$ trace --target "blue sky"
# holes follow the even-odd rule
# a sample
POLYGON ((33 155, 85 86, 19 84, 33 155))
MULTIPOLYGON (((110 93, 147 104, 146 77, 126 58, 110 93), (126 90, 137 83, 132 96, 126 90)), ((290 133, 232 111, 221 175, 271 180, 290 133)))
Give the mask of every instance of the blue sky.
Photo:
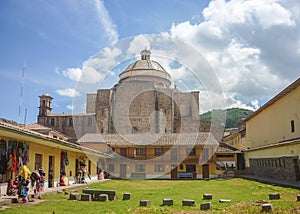
MULTIPOLYGON (((221 0, 211 1, 183 1, 179 0, 149 1, 131 0, 127 1, 115 0, 73 1, 69 0, 49 1, 33 0, 29 1, 11 0, 2 0, 0 4, 0 25, 1 29, 0 40, 1 53, 0 62, 0 74, 1 78, 0 91, 1 100, 0 117, 17 121, 23 123, 25 109, 27 109, 27 123, 35 123, 38 112, 39 96, 45 93, 49 93, 54 97, 53 104, 53 113, 72 112, 72 101, 78 87, 78 81, 73 75, 83 75, 90 70, 83 69, 96 54, 115 42, 131 37, 137 37, 136 44, 141 45, 136 50, 143 49, 147 43, 147 38, 138 35, 145 34, 153 34, 164 35, 182 40, 195 49, 208 61, 218 77, 223 88, 227 107, 242 107, 255 109, 299 77, 300 58, 300 3, 296 0, 271 0, 247 1, 241 0, 225 1, 221 0), (25 70, 23 93, 21 105, 21 115, 18 114, 20 103, 20 94, 23 66, 25 70)), ((183 79, 189 77, 177 70, 169 72, 183 79)), ((173 69, 166 63, 161 63, 168 68, 173 69)))

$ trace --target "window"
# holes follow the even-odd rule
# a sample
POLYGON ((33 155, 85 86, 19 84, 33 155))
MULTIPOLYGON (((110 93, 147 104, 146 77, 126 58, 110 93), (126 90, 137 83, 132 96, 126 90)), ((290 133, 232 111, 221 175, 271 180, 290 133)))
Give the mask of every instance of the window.
POLYGON ((195 156, 196 155, 195 148, 186 148, 186 155, 193 156, 195 156))
POLYGON ((132 134, 136 134, 138 131, 137 127, 133 127, 132 130, 132 134))
POLYGON ((42 154, 35 154, 35 170, 37 170, 42 167, 42 154))
POLYGON ((51 126, 55 126, 55 119, 53 118, 51 118, 51 126))
POLYGON ((88 126, 92 126, 92 118, 89 117, 88 120, 88 126))
POLYGON ((192 164, 187 164, 186 167, 186 172, 196 172, 196 165, 192 164))
POLYGON ((291 132, 294 133, 295 129, 295 127, 294 120, 291 120, 291 132))
POLYGON ((135 171, 138 172, 145 172, 145 165, 140 164, 135 166, 135 171))
POLYGON ((217 158, 232 158, 235 156, 232 154, 219 154, 218 153, 217 158))
POLYGON ((114 167, 115 169, 114 164, 108 164, 108 171, 110 172, 114 172, 114 167))
POLYGON ((164 152, 163 148, 155 148, 154 151, 154 155, 156 156, 160 156, 164 154, 164 152))
POLYGON ((154 168, 155 172, 164 172, 165 170, 165 166, 164 165, 156 164, 155 166, 155 170, 154 168))
POLYGON ((136 148, 136 156, 146 156, 146 149, 144 148, 136 148))

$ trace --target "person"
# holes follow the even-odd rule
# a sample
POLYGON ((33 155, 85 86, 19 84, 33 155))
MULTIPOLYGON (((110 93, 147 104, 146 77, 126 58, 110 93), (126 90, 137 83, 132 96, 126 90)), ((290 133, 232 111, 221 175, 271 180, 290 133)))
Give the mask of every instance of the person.
POLYGON ((45 179, 45 173, 43 168, 39 168, 40 180, 40 191, 43 191, 44 187, 45 179))
MULTIPOLYGON (((40 190, 40 182, 41 176, 38 170, 34 170, 31 175, 30 177, 31 183, 31 187, 34 188, 34 196, 37 196, 39 194, 40 190)), ((40 198, 40 195, 39 196, 40 198)))
POLYGON ((8 181, 7 189, 7 193, 5 193, 9 196, 13 196, 17 195, 18 189, 18 185, 17 180, 13 181, 15 180, 11 179, 8 181))
POLYGON ((30 182, 27 178, 27 181, 26 179, 22 185, 22 199, 23 203, 25 203, 29 201, 28 195, 29 189, 29 184, 30 182))
POLYGON ((65 172, 62 172, 60 178, 60 186, 69 186, 68 178, 67 177, 65 172))
POLYGON ((30 182, 29 180, 31 175, 31 173, 29 169, 26 165, 24 165, 19 168, 18 179, 18 197, 22 199, 25 204, 28 200, 28 194, 29 188, 28 186, 30 182))
POLYGON ((103 180, 104 178, 104 173, 102 169, 100 169, 99 172, 98 178, 99 180, 103 180))

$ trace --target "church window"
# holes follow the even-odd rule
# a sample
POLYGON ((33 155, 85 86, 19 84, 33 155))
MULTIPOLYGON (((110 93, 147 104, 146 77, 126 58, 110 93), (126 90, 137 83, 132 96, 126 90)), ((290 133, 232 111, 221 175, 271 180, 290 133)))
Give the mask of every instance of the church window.
POLYGON ((295 129, 295 127, 294 120, 291 120, 291 132, 294 133, 295 129))
POLYGON ((133 127, 132 130, 132 134, 136 134, 138 131, 137 127, 133 127))

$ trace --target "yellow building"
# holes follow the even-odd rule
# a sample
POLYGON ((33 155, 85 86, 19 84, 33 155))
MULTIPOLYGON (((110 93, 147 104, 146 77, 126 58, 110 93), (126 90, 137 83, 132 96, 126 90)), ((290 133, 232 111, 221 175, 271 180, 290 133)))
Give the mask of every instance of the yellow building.
POLYGON ((107 161, 108 166, 106 170, 113 176, 128 179, 150 179, 154 178, 163 179, 203 179, 220 177, 226 168, 235 168, 237 159, 237 151, 230 147, 219 143, 210 132, 200 132, 195 134, 191 133, 186 133, 178 134, 174 133, 156 134, 139 134, 125 135, 121 136, 116 134, 107 135, 93 134, 87 134, 77 141, 82 145, 101 151, 109 152, 115 157, 107 161))
POLYGON ((78 168, 79 160, 83 160, 86 164, 87 173, 91 176, 91 179, 97 179, 97 167, 105 168, 106 159, 112 157, 104 153, 87 148, 74 144, 68 142, 52 136, 48 136, 31 130, 6 123, 0 121, 0 170, 1 194, 5 194, 7 181, 16 177, 21 166, 25 165, 32 171, 42 167, 46 174, 46 179, 45 188, 55 187, 59 182, 61 173, 65 172, 71 184, 74 182, 76 174, 78 168))
POLYGON ((269 101, 250 116, 244 120, 246 124, 246 138, 245 161, 246 167, 250 169, 254 174, 262 177, 267 176, 280 179, 289 180, 300 180, 299 160, 300 150, 300 85, 300 78, 299 78, 269 101))

